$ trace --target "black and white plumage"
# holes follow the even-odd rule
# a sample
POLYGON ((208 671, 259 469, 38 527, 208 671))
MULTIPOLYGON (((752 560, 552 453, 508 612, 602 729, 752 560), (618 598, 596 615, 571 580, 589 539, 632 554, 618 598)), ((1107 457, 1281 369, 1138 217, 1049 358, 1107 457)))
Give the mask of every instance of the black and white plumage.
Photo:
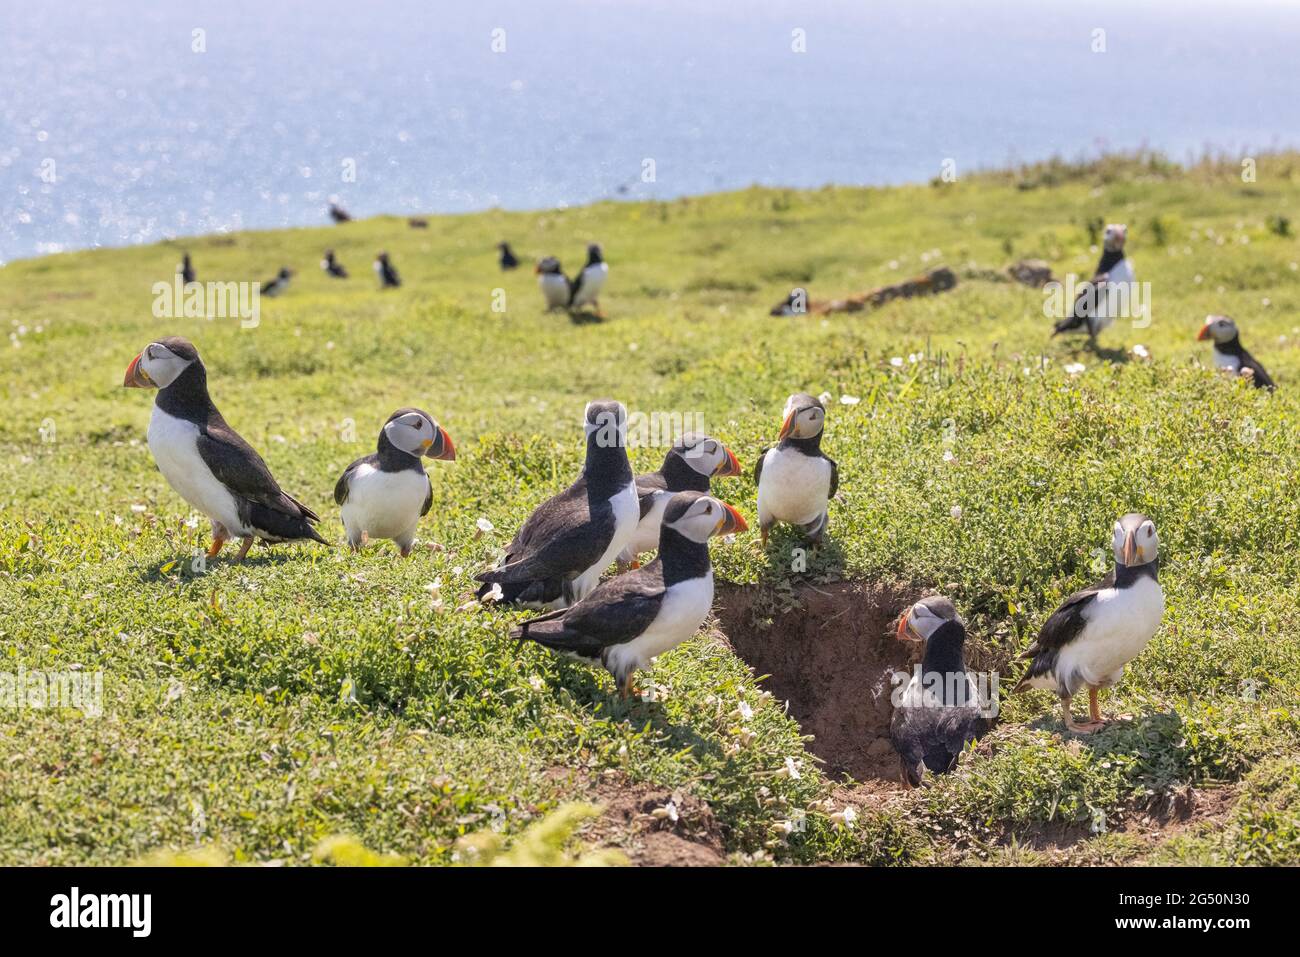
POLYGON ((499 264, 502 271, 512 270, 518 267, 519 261, 511 249, 507 242, 503 241, 498 244, 499 254, 499 264))
POLYGON ((912 788, 920 785, 926 770, 940 775, 953 769, 967 744, 982 737, 990 727, 986 703, 981 700, 978 686, 967 671, 964 655, 965 626, 951 601, 944 596, 932 596, 914 604, 900 619, 897 638, 924 642, 923 662, 903 689, 891 718, 890 739, 900 757, 903 782, 912 788))
POLYGON ((293 271, 286 267, 282 267, 273 279, 263 284, 260 291, 262 295, 273 297, 277 296, 286 291, 293 275, 293 271))
POLYGON ((656 657, 694 635, 710 612, 715 588, 707 542, 712 535, 744 531, 747 523, 733 507, 700 492, 683 492, 675 494, 665 508, 656 558, 646 566, 608 580, 572 606, 522 623, 510 633, 514 638, 534 641, 549 649, 609 670, 625 698, 631 693, 633 675, 656 657))
POLYGON ((548 311, 565 308, 569 305, 571 297, 571 283, 563 273, 560 261, 554 257, 546 257, 538 261, 534 271, 538 278, 538 284, 543 296, 548 311))
POLYGON ((419 519, 429 512, 432 502, 432 487, 420 456, 442 460, 455 460, 455 450, 451 438, 428 413, 416 408, 402 408, 393 413, 380 431, 376 452, 357 459, 348 466, 337 482, 334 493, 335 502, 341 506, 341 515, 349 545, 355 550, 375 538, 392 539, 398 546, 403 558, 411 552, 419 519))
POLYGON ((754 478, 758 488, 758 516, 762 541, 765 546, 772 526, 779 520, 798 526, 814 545, 822 540, 828 522, 828 503, 838 490, 839 477, 837 464, 820 450, 826 410, 820 400, 810 395, 799 393, 788 397, 778 446, 761 450, 754 472, 754 478))
POLYGON ((483 584, 477 592, 480 600, 492 594, 493 586, 500 586, 500 601, 545 608, 561 608, 586 596, 597 584, 601 574, 630 541, 639 520, 638 498, 626 450, 627 411, 623 404, 608 399, 590 402, 585 409, 586 459, 581 476, 565 490, 542 503, 519 529, 496 567, 475 577, 483 584))
POLYGON ((321 262, 321 268, 328 275, 335 278, 347 278, 348 274, 346 269, 337 259, 336 255, 332 249, 327 249, 321 262))
POLYGON ((178 271, 184 284, 192 283, 196 281, 196 273, 192 265, 190 254, 185 252, 178 267, 178 271))
POLYGON ((1156 631, 1164 614, 1164 597, 1158 581, 1158 537, 1153 521, 1139 513, 1128 513, 1114 525, 1113 540, 1116 568, 1096 584, 1069 596, 1043 625, 1037 638, 1020 657, 1030 659, 1029 669, 1014 690, 1037 688, 1056 691, 1061 700, 1064 718, 1068 730, 1087 733, 1104 726, 1097 698, 1098 689, 1115 684, 1122 676, 1124 666, 1141 652, 1156 631), (1076 723, 1070 708, 1071 697, 1084 687, 1089 689, 1091 721, 1076 723))
POLYGON ((1236 323, 1231 317, 1219 315, 1209 315, 1197 336, 1198 340, 1211 340, 1213 344, 1213 354, 1216 368, 1235 376, 1248 376, 1257 388, 1275 389, 1276 385, 1262 365, 1242 345, 1236 323))
POLYGON ((352 221, 352 218, 349 213, 336 203, 331 202, 329 209, 329 215, 334 222, 339 224, 352 221))
POLYGON ((256 537, 270 543, 304 538, 326 543, 314 528, 318 515, 282 490, 259 454, 227 424, 209 397, 205 367, 192 343, 181 337, 170 337, 150 343, 128 366, 123 386, 158 389, 147 435, 150 450, 167 481, 189 504, 207 516, 213 524, 213 544, 207 555, 214 557, 230 537, 243 538, 238 558, 243 560, 256 537))
POLYGON ((1086 331, 1091 341, 1115 319, 1115 305, 1126 301, 1127 291, 1118 288, 1135 282, 1135 270, 1124 249, 1127 235, 1127 226, 1122 224, 1109 224, 1105 229, 1102 254, 1090 282, 1081 284, 1079 293, 1068 314, 1054 325, 1053 335, 1076 330, 1086 331))
POLYGON ((597 244, 589 244, 588 249, 588 257, 585 265, 573 280, 569 307, 576 310, 589 305, 599 313, 598 297, 608 278, 608 266, 603 259, 602 248, 597 244))
POLYGON ((633 563, 639 555, 657 547, 660 527, 665 508, 674 493, 686 491, 709 492, 712 477, 738 476, 741 471, 735 455, 718 440, 701 433, 687 433, 680 438, 667 453, 659 471, 637 476, 636 483, 640 514, 638 525, 631 541, 618 558, 625 564, 633 563))
POLYGON ((776 305, 770 310, 769 315, 776 317, 787 316, 804 315, 808 314, 808 297, 806 289, 797 286, 789 294, 784 301, 776 305))
POLYGON ((396 288, 401 286, 401 280, 387 253, 382 251, 377 256, 373 264, 374 270, 382 288, 396 288))

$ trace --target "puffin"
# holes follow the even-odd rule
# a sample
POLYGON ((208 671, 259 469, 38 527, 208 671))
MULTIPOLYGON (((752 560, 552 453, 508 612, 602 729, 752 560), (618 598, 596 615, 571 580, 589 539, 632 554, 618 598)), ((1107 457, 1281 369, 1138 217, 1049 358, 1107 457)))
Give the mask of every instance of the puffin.
POLYGON ((395 288, 401 285, 400 277, 391 263, 388 255, 385 251, 380 251, 372 266, 379 280, 382 288, 395 288))
POLYGON ((183 284, 188 284, 196 281, 196 274, 192 264, 190 255, 187 251, 183 253, 182 260, 178 267, 178 271, 181 276, 183 284))
POLYGON ((715 590, 707 540, 712 536, 744 531, 748 527, 737 509, 699 491, 676 492, 664 509, 656 558, 644 567, 610 579, 571 606, 523 622, 509 633, 515 640, 531 640, 551 650, 610 671, 624 700, 632 694, 634 673, 696 633, 711 610, 715 590))
POLYGON ((517 532, 496 567, 475 577, 483 583, 476 593, 481 600, 495 593, 499 601, 544 609, 562 608, 583 598, 594 589, 603 571, 630 542, 640 517, 636 487, 626 451, 627 410, 623 404, 609 399, 589 402, 585 409, 586 457, 582 473, 570 487, 539 505, 517 532))
POLYGON ((277 296, 283 292, 288 288, 293 271, 286 267, 282 267, 275 278, 261 285, 261 294, 267 296, 273 297, 277 296))
POLYGON ((977 685, 967 671, 964 656, 965 626, 951 600, 938 594, 924 599, 909 607, 898 622, 897 639, 923 642, 923 662, 905 687, 894 710, 890 726, 890 740, 899 755, 903 784, 914 789, 922 783, 926 769, 938 775, 952 771, 966 745, 987 733, 991 723, 981 702, 977 685))
POLYGON ((1112 685, 1122 677, 1124 666, 1141 652, 1157 630, 1164 613, 1164 597, 1158 581, 1158 535, 1152 520, 1139 512, 1122 515, 1113 528, 1113 545, 1116 567, 1099 582, 1068 597, 1044 623, 1037 638, 1020 657, 1031 661, 1026 673, 1013 691, 1048 688, 1059 695, 1066 729, 1079 733, 1091 733, 1105 726, 1098 702, 1098 689, 1112 685), (1091 721, 1076 722, 1071 709, 1071 698, 1085 686, 1089 691, 1091 721))
POLYGON ((587 251, 588 255, 587 262, 572 282, 572 290, 569 304, 570 308, 577 309, 590 304, 599 315, 598 296, 608 277, 608 266, 603 260, 601 247, 594 243, 589 245, 587 251))
POLYGON ((320 520, 316 513, 282 490, 259 454, 228 425, 209 397, 206 370, 192 342, 174 335, 149 343, 130 363, 123 378, 125 388, 158 388, 147 434, 148 445, 161 472, 175 491, 212 521, 213 542, 206 556, 215 557, 230 537, 243 538, 237 559, 243 561, 256 537, 268 543, 305 539, 327 544, 312 525, 320 520))
POLYGON ((826 530, 828 519, 828 502, 837 492, 839 480, 837 464, 821 451, 820 445, 824 426, 825 410, 821 400, 804 393, 795 393, 787 399, 778 446, 761 450, 753 473, 758 489, 757 507, 762 543, 766 546, 770 530, 778 520, 798 526, 813 545, 819 544, 826 530))
POLYGON ((775 317, 806 315, 808 311, 808 296, 805 288, 796 287, 788 295, 785 300, 775 306, 769 311, 769 315, 775 317))
POLYGON ((337 260, 333 249, 327 249, 321 262, 321 269, 331 277, 343 279, 347 278, 348 274, 345 268, 337 260))
POLYGON ((344 223, 353 220, 349 213, 336 203, 331 203, 329 209, 329 214, 332 220, 336 223, 344 223))
POLYGON ((438 460, 455 460, 455 450, 451 438, 428 413, 416 408, 402 408, 391 414, 380 431, 376 452, 357 459, 346 468, 335 486, 334 499, 339 506, 349 546, 355 551, 374 538, 391 539, 397 544, 401 557, 406 558, 411 552, 419 519, 429 512, 432 502, 432 486, 421 462, 421 455, 438 460))
POLYGON ((1090 283, 1083 285, 1068 315, 1055 324, 1052 335, 1083 329, 1092 341, 1116 318, 1111 315, 1107 285, 1129 284, 1135 281, 1135 269, 1123 250, 1127 235, 1127 226, 1123 224, 1110 224, 1105 227, 1102 254, 1090 283))
POLYGON ((635 480, 639 502, 640 517, 634 536, 618 558, 623 565, 634 565, 638 556, 657 547, 664 510, 674 493, 686 491, 709 493, 711 478, 737 476, 742 474, 737 458, 728 448, 716 439, 703 433, 686 433, 669 449, 659 470, 637 476, 635 480))
POLYGON ((571 297, 571 289, 570 282, 564 274, 559 260, 554 257, 545 257, 536 264, 535 271, 548 311, 567 307, 571 297))
POLYGON ((1211 340, 1213 344, 1213 353, 1216 369, 1235 375, 1248 375, 1255 386, 1273 391, 1277 386, 1262 365, 1242 346, 1235 321, 1231 317, 1220 315, 1209 315, 1197 335, 1198 340, 1211 340))
POLYGON ((503 241, 498 244, 499 253, 499 264, 502 271, 512 270, 518 267, 519 261, 511 249, 507 242, 503 241))

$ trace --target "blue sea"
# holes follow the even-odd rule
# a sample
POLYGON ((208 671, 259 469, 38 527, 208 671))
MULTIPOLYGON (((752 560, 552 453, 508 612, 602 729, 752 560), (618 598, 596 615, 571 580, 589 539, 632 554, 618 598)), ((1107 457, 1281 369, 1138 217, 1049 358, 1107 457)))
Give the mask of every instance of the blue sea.
POLYGON ((888 184, 929 179, 950 159, 958 172, 1043 158, 1150 146, 1182 161, 1210 150, 1237 154, 1300 144, 1300 4, 1278 0, 1129 2, 1054 0, 783 2, 776 0, 620 0, 313 2, 93 2, 0 0, 0 261, 83 247, 143 243, 186 234, 322 223, 331 197, 356 215, 538 208, 610 198, 665 198, 750 185, 888 184))

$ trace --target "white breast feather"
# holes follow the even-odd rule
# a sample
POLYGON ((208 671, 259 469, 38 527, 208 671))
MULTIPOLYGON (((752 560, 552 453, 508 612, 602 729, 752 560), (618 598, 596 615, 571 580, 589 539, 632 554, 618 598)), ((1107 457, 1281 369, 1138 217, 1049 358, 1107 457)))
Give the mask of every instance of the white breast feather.
POLYGON ((794 450, 771 449, 766 453, 758 491, 758 507, 760 523, 766 524, 772 519, 800 525, 808 524, 820 518, 827 508, 832 465, 823 457, 811 457, 794 450))
POLYGON ((628 545, 635 533, 639 517, 639 503, 634 480, 610 499, 615 519, 615 532, 601 557, 591 566, 575 578, 572 584, 575 602, 586 596, 598 584, 601 574, 628 545))
POLYGON ((586 266, 581 273, 581 284, 577 294, 574 298, 573 305, 581 305, 595 301, 607 278, 609 268, 605 262, 586 266))
POLYGON ((1213 356, 1216 368, 1222 371, 1230 372, 1235 374, 1240 372, 1241 366, 1241 360, 1238 356, 1226 353, 1220 352, 1217 346, 1213 349, 1213 356))
POLYGON ((427 475, 421 470, 404 469, 398 472, 385 472, 367 463, 359 466, 350 479, 347 499, 341 509, 341 516, 350 542, 359 543, 364 533, 371 539, 395 539, 408 541, 413 538, 429 488, 427 475))
POLYGON ((638 554, 658 549, 663 514, 674 493, 663 491, 653 493, 651 509, 638 522, 630 543, 619 556, 621 562, 631 562, 638 554))
POLYGON ((609 649, 607 664, 611 672, 622 673, 647 666, 652 659, 693 636, 698 630, 711 610, 714 591, 712 569, 703 576, 677 583, 667 589, 658 614, 646 631, 633 640, 609 649))
POLYGON ((1119 681, 1124 666, 1141 652, 1156 631, 1163 616, 1164 606, 1163 594, 1159 583, 1148 577, 1143 577, 1126 589, 1109 588, 1101 591, 1085 611, 1086 624, 1076 639, 1059 651, 1054 674, 1065 677, 1077 672, 1084 685, 1106 686, 1119 681))
POLYGON ((539 286, 543 294, 548 307, 567 306, 570 293, 568 282, 563 276, 552 273, 542 273, 539 277, 539 286))
POLYGON ((197 451, 198 426, 188 421, 168 414, 155 405, 151 417, 147 435, 148 445, 160 470, 171 486, 190 505, 227 529, 233 535, 248 535, 252 531, 240 523, 235 497, 213 474, 197 451))

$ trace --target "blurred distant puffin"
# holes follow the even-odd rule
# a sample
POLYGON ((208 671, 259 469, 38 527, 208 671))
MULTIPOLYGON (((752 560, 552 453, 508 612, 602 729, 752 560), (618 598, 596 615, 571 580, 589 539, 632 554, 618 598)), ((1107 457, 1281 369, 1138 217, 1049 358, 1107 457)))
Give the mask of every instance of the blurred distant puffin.
POLYGON ((1216 368, 1233 375, 1249 376, 1254 385, 1259 388, 1275 389, 1276 385, 1262 365, 1242 345, 1235 321, 1228 316, 1209 315, 1197 336, 1198 340, 1211 340, 1213 344, 1213 354, 1216 368))
POLYGON ((538 262, 535 268, 539 286, 544 298, 548 311, 567 307, 571 298, 571 289, 570 282, 564 274, 559 260, 554 257, 545 257, 538 262))
POLYGON ((489 596, 495 586, 500 586, 501 601, 546 608, 560 608, 582 599, 596 587, 602 572, 628 544, 636 530, 640 514, 635 484, 626 452, 627 411, 623 404, 608 399, 590 402, 585 409, 586 459, 581 476, 567 489, 542 503, 529 517, 510 542, 498 566, 475 577, 484 584, 477 590, 480 600, 489 596))
POLYGON ((419 519, 429 511, 432 501, 432 486, 420 460, 421 456, 443 460, 455 460, 455 449, 450 437, 427 412, 414 408, 402 408, 393 413, 380 431, 376 452, 357 459, 349 465, 337 482, 334 493, 336 503, 341 506, 341 515, 349 544, 354 551, 373 538, 391 539, 398 545, 402 558, 410 555, 419 519))
POLYGON ((321 269, 333 278, 347 278, 348 274, 345 268, 337 259, 332 249, 327 249, 321 262, 321 269))
POLYGON ((282 267, 275 278, 265 283, 261 287, 261 294, 273 297, 279 295, 288 288, 293 271, 286 267, 282 267))
POLYGON ((331 203, 329 209, 329 214, 332 220, 336 223, 344 223, 353 220, 349 213, 336 203, 331 203))
POLYGON ((758 488, 758 516, 762 541, 766 545, 770 530, 777 521, 784 521, 799 527, 813 544, 820 543, 828 523, 828 503, 838 489, 838 466, 820 448, 826 410, 820 400, 808 394, 797 393, 787 399, 778 446, 761 450, 754 472, 754 478, 758 488))
POLYGON ((194 282, 196 278, 196 274, 191 262, 190 254, 186 251, 183 255, 178 271, 184 284, 194 282))
POLYGON ((387 253, 381 250, 374 262, 373 267, 382 288, 395 288, 401 286, 401 280, 396 270, 393 266, 387 253))
POLYGON ((270 543, 304 538, 326 543, 313 526, 319 516, 280 488, 260 455, 226 423, 208 395, 206 370, 193 345, 183 337, 169 337, 152 342, 131 361, 124 378, 125 388, 158 388, 147 436, 149 448, 166 480, 189 504, 207 516, 213 524, 213 542, 207 557, 215 557, 230 537, 242 537, 238 559, 243 560, 256 537, 270 543))
POLYGON ((640 518, 632 540, 619 556, 620 563, 630 564, 641 554, 657 547, 664 510, 674 493, 686 491, 709 492, 712 477, 739 476, 741 470, 735 455, 718 440, 701 433, 687 433, 680 438, 667 453, 659 471, 636 476, 636 485, 640 509, 640 518))
POLYGON ((570 308, 577 309, 587 305, 591 306, 599 313, 598 296, 608 277, 608 266, 603 259, 601 247, 594 243, 589 245, 587 262, 572 282, 572 292, 569 304, 570 308))
POLYGON ((499 263, 501 270, 505 271, 512 270, 518 267, 519 261, 511 249, 507 242, 503 241, 498 244, 499 254, 499 263))
POLYGON ((785 300, 775 306, 770 310, 769 315, 776 317, 785 316, 806 315, 808 311, 808 296, 805 288, 796 287, 788 295, 785 300))
POLYGON ((920 785, 926 770, 939 774, 952 770, 968 742, 977 741, 990 727, 976 684, 967 671, 964 656, 965 626, 951 601, 941 595, 920 600, 905 612, 898 625, 898 639, 924 642, 924 656, 919 672, 914 673, 902 693, 891 718, 890 739, 900 757, 903 782, 912 788, 920 785))
POLYGON ((707 541, 714 535, 744 531, 748 527, 737 509, 698 491, 675 493, 664 509, 657 557, 643 568, 609 579, 570 607, 524 622, 510 632, 513 638, 534 641, 552 650, 607 669, 613 676, 624 699, 632 693, 633 674, 656 657, 694 635, 710 612, 715 591, 707 541))
POLYGON ((1127 225, 1111 224, 1105 227, 1102 254, 1090 283, 1083 284, 1068 316, 1057 322, 1052 335, 1082 329, 1086 331, 1091 341, 1113 321, 1111 288, 1135 282, 1135 270, 1124 250, 1127 234, 1127 225))
POLYGON ((1159 539, 1153 522, 1143 514, 1131 513, 1122 516, 1114 525, 1113 544, 1116 567, 1097 584, 1069 596, 1043 625, 1037 638, 1020 657, 1032 660, 1027 673, 1012 692, 1033 688, 1054 690, 1060 698, 1067 729, 1088 734, 1105 726, 1098 703, 1097 690, 1114 684, 1122 677, 1124 665, 1140 653, 1157 630, 1164 613, 1163 593, 1157 579, 1159 539), (1091 721, 1076 723, 1071 710, 1071 697, 1084 687, 1088 687, 1091 721))

